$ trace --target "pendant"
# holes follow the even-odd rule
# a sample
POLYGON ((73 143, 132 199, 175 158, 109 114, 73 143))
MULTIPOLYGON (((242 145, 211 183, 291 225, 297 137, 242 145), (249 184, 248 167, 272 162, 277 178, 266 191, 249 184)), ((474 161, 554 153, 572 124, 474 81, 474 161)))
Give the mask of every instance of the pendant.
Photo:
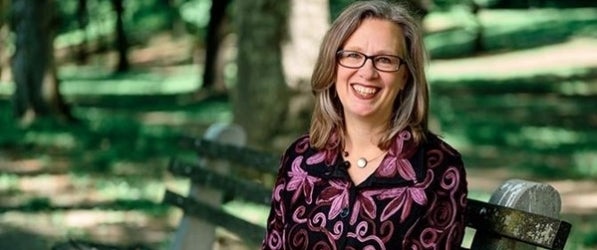
POLYGON ((362 157, 358 159, 357 162, 356 161, 358 167, 360 168, 364 168, 366 167, 368 162, 367 161, 364 157, 362 157))

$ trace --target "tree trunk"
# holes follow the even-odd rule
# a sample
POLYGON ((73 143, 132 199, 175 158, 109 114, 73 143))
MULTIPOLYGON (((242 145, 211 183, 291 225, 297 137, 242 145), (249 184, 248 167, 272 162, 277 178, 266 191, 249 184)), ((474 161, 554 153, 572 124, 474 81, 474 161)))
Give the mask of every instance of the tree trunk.
POLYGON ((208 23, 207 32, 205 40, 206 45, 205 50, 205 57, 203 75, 202 85, 201 89, 206 89, 208 90, 215 87, 215 85, 221 85, 224 83, 215 83, 217 72, 216 68, 217 56, 218 56, 223 36, 221 28, 223 24, 225 17, 227 7, 232 0, 212 0, 212 5, 210 9, 210 18, 208 23))
POLYGON ((281 59, 282 58, 281 45, 286 36, 286 17, 289 10, 289 0, 260 0, 258 1, 236 1, 237 9, 238 55, 237 59, 238 71, 236 86, 234 90, 233 101, 234 117, 235 121, 246 129, 248 133, 249 144, 260 147, 268 148, 273 146, 272 138, 281 132, 288 108, 288 89, 284 78, 281 59))
POLYGON ((8 43, 8 31, 5 31, 5 23, 7 16, 9 8, 9 0, 0 0, 0 82, 2 82, 3 78, 3 71, 5 64, 5 57, 6 57, 4 49, 6 48, 6 43, 8 43))
POLYGON ((87 34, 86 29, 89 22, 89 17, 87 7, 87 0, 78 0, 77 9, 76 13, 77 23, 83 35, 83 39, 80 44, 76 45, 76 61, 80 64, 86 64, 88 55, 87 48, 87 34))
POLYGON ((175 0, 161 0, 163 4, 164 5, 165 5, 168 11, 169 27, 171 31, 172 35, 176 37, 184 33, 185 33, 185 25, 180 16, 179 11, 180 6, 179 6, 181 1, 175 0))
POLYGON ((75 121, 69 109, 61 97, 59 90, 59 82, 55 68, 53 43, 56 24, 54 4, 53 0, 12 0, 12 15, 11 25, 16 35, 15 40, 16 48, 11 67, 15 84, 15 90, 13 94, 13 107, 15 117, 20 118, 22 122, 30 122, 39 117, 52 117, 56 116, 68 121, 75 121))
POLYGON ((125 72, 129 70, 130 66, 128 59, 128 42, 125 31, 124 26, 123 18, 124 12, 124 0, 112 0, 112 4, 117 18, 115 27, 116 39, 116 46, 118 53, 119 58, 118 63, 116 70, 118 72, 125 72))
POLYGON ((320 45, 325 33, 330 25, 330 11, 329 0, 291 0, 291 8, 288 21, 289 39, 284 43, 283 50, 283 58, 284 72, 287 84, 292 91, 289 100, 289 109, 286 115, 285 126, 287 138, 279 137, 279 148, 285 147, 295 138, 301 134, 305 134, 309 127, 314 103, 310 81, 313 68, 317 60, 320 45))

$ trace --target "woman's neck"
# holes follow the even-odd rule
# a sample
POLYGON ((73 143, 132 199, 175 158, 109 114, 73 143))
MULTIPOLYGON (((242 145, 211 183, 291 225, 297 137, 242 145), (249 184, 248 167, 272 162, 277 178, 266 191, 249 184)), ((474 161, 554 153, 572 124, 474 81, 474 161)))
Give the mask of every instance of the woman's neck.
POLYGON ((366 120, 347 119, 346 122, 345 146, 345 150, 356 151, 365 153, 371 151, 372 145, 376 150, 380 139, 384 131, 387 130, 387 123, 382 123, 380 122, 376 123, 365 121, 366 120))

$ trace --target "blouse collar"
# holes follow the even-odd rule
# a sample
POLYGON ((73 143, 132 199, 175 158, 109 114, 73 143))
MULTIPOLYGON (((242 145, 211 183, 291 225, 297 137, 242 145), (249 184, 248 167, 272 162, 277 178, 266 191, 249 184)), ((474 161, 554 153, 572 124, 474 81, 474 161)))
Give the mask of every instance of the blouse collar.
MULTIPOLYGON (((413 138, 412 133, 405 129, 396 135, 388 151, 376 171, 364 181, 357 186, 360 187, 377 187, 410 186, 422 182, 425 177, 425 172, 424 147, 418 147, 413 138)), ((343 179, 350 180, 347 170, 350 164, 343 160, 342 153, 338 143, 333 143, 321 151, 310 148, 304 155, 307 161, 305 170, 311 175, 324 179, 343 179)))

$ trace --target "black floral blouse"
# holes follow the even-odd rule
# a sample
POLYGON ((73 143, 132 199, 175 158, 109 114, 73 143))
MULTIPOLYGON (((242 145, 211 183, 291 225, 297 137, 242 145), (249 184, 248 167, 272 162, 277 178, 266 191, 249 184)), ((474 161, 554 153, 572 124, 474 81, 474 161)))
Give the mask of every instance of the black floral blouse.
POLYGON ((464 213, 466 205, 467 186, 463 164, 459 152, 431 133, 422 147, 416 146, 409 131, 403 131, 396 138, 377 170, 363 182, 355 186, 347 172, 348 163, 344 162, 338 146, 323 150, 317 151, 310 147, 309 136, 304 136, 296 140, 283 155, 281 165, 273 191, 271 209, 267 224, 267 232, 262 245, 262 249, 444 249, 459 249, 464 232, 464 213))

